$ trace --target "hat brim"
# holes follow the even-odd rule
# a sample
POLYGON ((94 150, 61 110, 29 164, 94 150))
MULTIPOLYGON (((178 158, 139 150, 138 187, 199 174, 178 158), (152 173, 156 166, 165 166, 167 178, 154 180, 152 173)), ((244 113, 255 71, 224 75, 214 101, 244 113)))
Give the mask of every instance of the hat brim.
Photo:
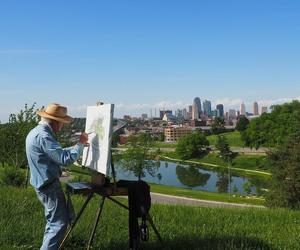
POLYGON ((69 116, 65 115, 67 116, 62 117, 58 117, 50 115, 43 110, 38 111, 35 113, 38 113, 36 114, 42 117, 47 118, 58 121, 64 123, 71 123, 73 120, 73 118, 69 116))

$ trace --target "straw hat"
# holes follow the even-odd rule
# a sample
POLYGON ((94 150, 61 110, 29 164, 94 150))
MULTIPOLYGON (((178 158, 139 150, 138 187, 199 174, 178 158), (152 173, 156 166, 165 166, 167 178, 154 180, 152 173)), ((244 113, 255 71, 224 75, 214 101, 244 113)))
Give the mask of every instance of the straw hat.
POLYGON ((69 123, 73 121, 72 117, 68 116, 67 113, 67 108, 59 104, 53 103, 54 104, 49 104, 45 109, 38 111, 37 112, 38 115, 42 117, 48 118, 54 120, 64 123, 69 123))

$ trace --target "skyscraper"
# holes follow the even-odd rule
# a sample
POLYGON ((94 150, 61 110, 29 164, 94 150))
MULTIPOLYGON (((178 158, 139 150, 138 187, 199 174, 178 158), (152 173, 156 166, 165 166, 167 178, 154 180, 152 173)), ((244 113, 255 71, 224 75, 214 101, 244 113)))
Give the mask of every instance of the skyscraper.
POLYGON ((240 109, 240 115, 241 115, 245 116, 246 114, 245 104, 243 103, 242 102, 240 109))
POLYGON ((198 109, 199 117, 201 116, 202 110, 201 105, 201 101, 199 97, 197 97, 194 99, 194 103, 196 103, 198 109))
POLYGON ((209 118, 211 115, 211 102, 209 100, 205 100, 203 103, 203 109, 204 115, 208 116, 209 118))
POLYGON ((269 112, 268 111, 268 107, 261 107, 261 114, 269 112))
POLYGON ((193 106, 191 105, 189 105, 188 108, 187 117, 188 119, 192 119, 193 106))
POLYGON ((220 117, 224 117, 224 108, 223 104, 218 104, 216 107, 218 113, 217 116, 220 117))
POLYGON ((228 113, 229 119, 233 119, 236 118, 236 110, 232 109, 230 109, 228 113))
POLYGON ((253 104, 253 115, 259 115, 258 110, 258 104, 259 103, 255 102, 253 104))
POLYGON ((193 102, 192 111, 192 119, 194 120, 198 120, 200 118, 201 112, 201 102, 199 97, 196 97, 193 102))

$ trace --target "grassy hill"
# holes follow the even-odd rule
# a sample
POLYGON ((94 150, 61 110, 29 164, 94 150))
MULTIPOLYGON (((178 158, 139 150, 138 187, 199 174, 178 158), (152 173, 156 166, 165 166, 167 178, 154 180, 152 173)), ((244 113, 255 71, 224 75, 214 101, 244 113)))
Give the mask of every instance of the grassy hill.
MULTIPOLYGON (((153 205, 151 209, 151 215, 165 243, 165 249, 300 249, 299 235, 300 223, 300 212, 280 209, 225 209, 163 205, 153 205)), ((41 243, 45 224, 42 206, 37 199, 33 189, 20 189, 9 187, 0 187, 0 194, 1 198, 0 209, 1 214, 0 221, 0 249, 38 249, 41 243)), ((94 241, 94 249, 128 249, 128 212, 107 200, 94 241)), ((88 241, 98 204, 99 196, 92 200, 68 242, 67 249, 83 249, 88 241)), ((150 241, 142 245, 143 249, 161 249, 154 232, 150 229, 150 241)), ((76 211, 80 208, 86 198, 74 195, 73 199, 76 211)))
MULTIPOLYGON (((222 133, 221 135, 225 136, 226 140, 227 139, 230 146, 231 147, 243 147, 244 145, 243 140, 242 142, 240 132, 236 131, 232 132, 222 133)), ((217 141, 217 135, 211 135, 206 138, 209 140, 211 146, 215 145, 217 141)))
MULTIPOLYGON (((224 136, 227 138, 227 139, 229 143, 230 147, 243 147, 244 145, 244 144, 241 139, 240 132, 236 131, 232 132, 228 132, 220 134, 224 136)), ((155 142, 154 146, 160 148, 176 148, 177 143, 156 142, 155 142)), ((216 143, 217 139, 217 135, 209 135, 211 136, 207 136, 207 138, 209 141, 211 146, 214 146, 216 143)))

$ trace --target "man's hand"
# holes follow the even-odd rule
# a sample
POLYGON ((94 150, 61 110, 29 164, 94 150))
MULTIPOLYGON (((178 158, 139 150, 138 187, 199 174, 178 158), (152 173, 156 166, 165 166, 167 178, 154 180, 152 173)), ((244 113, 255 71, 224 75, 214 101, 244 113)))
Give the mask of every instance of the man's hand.
POLYGON ((88 145, 87 141, 88 143, 88 134, 83 132, 80 136, 79 141, 81 143, 85 145, 88 145))

